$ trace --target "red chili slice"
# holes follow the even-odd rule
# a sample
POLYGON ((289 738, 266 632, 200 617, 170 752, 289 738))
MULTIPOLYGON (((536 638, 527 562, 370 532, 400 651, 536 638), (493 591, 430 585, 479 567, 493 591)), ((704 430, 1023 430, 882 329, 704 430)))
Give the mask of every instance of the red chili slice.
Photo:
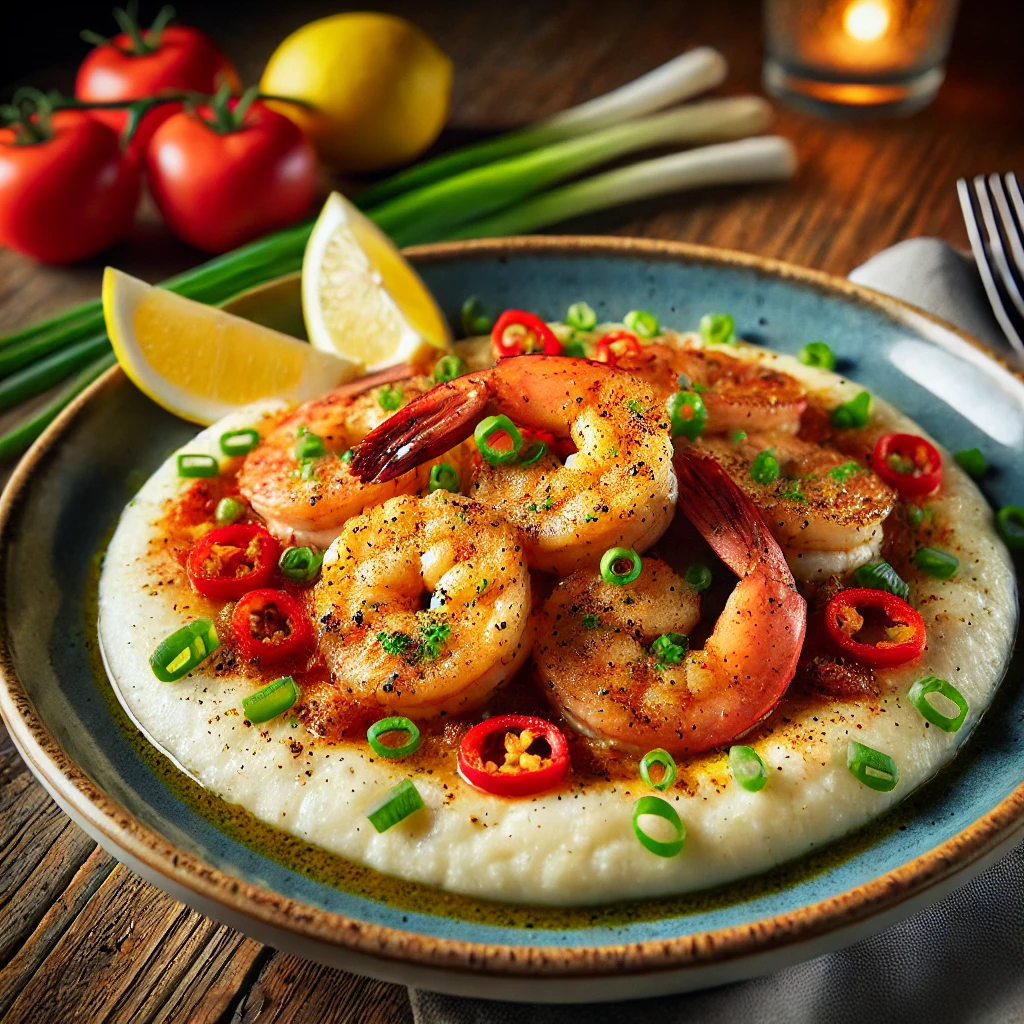
POLYGON ((485 720, 472 728, 462 740, 458 754, 458 768, 463 777, 473 786, 490 794, 507 797, 520 797, 533 795, 551 789, 567 777, 570 765, 566 738, 558 728, 546 721, 537 717, 509 714, 485 720), (541 766, 536 768, 518 766, 512 771, 498 771, 507 759, 505 737, 511 733, 517 740, 527 729, 535 739, 545 739, 551 754, 540 759, 541 766), (493 766, 493 771, 488 770, 488 764, 493 766))
POLYGON ((830 600, 825 610, 825 624, 832 642, 844 652, 869 665, 894 666, 914 660, 922 654, 926 641, 925 625, 921 615, 905 601, 889 592, 865 588, 851 588, 840 592, 830 600), (881 612, 892 625, 876 625, 880 638, 873 642, 863 642, 855 639, 866 624, 867 617, 864 613, 873 610, 881 612))
POLYGON ((918 498, 932 493, 940 488, 942 481, 942 464, 940 454, 932 444, 917 435, 895 433, 882 436, 876 444, 871 457, 871 464, 878 475, 904 498, 918 498))
POLYGON ((266 586, 273 574, 280 554, 279 544, 263 526, 254 523, 230 525, 212 530, 197 541, 189 551, 186 568, 189 579, 195 589, 205 596, 219 600, 236 600, 249 591, 266 586))
POLYGON ((504 311, 495 323, 491 333, 493 354, 498 359, 541 351, 547 355, 559 355, 562 351, 562 345, 546 323, 534 314, 526 311, 512 309, 504 311))
POLYGON ((312 625, 296 600, 284 591, 267 588, 250 591, 239 600, 232 615, 231 626, 240 653, 245 660, 257 659, 264 665, 273 664, 310 651, 315 641, 312 625))
POLYGON ((606 363, 613 368, 617 366, 618 357, 622 355, 642 355, 642 347, 636 335, 626 330, 614 330, 602 336, 597 342, 595 348, 595 360, 606 363), (613 344, 619 346, 619 352, 612 348, 613 344))

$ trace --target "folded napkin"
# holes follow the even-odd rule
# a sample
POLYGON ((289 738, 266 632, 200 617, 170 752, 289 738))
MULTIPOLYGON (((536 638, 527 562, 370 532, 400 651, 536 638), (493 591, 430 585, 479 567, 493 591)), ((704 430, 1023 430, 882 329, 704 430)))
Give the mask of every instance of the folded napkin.
MULTIPOLYGON (((850 947, 756 979, 689 994, 641 1001, 590 1006, 542 1006, 469 999, 411 989, 410 993, 416 1024, 568 1024, 585 1018, 588 1024, 737 1024, 858 1024, 897 1021, 901 1024, 1008 1024, 1024 1020, 1024 843, 976 879, 910 919, 850 947)), ((1005 353, 1009 350, 989 309, 973 262, 937 239, 911 239, 885 250, 851 273, 850 279, 928 310, 1005 353)))

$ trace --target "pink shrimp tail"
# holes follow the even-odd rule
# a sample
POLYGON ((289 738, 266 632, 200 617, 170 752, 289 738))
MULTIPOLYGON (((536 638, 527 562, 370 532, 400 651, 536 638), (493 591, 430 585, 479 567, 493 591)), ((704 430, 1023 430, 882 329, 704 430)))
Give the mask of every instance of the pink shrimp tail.
POLYGON ((795 581, 781 548, 770 532, 757 508, 722 468, 713 456, 690 449, 682 449, 675 454, 674 461, 679 487, 678 505, 725 564, 741 578, 756 572, 762 572, 773 580, 795 589, 795 581))
POLYGON ((469 375, 438 385, 395 413, 367 435, 357 447, 350 466, 351 471, 361 482, 385 482, 396 478, 417 466, 444 453, 471 436, 490 397, 490 391, 484 381, 469 375))

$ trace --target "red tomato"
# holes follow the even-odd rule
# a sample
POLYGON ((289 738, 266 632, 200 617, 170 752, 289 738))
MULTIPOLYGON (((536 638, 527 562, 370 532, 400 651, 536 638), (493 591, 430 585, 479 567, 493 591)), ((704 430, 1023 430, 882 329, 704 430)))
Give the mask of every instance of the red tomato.
POLYGON ((137 159, 122 151, 117 133, 78 111, 57 112, 51 120, 52 137, 36 143, 19 144, 12 129, 0 129, 0 243, 45 263, 68 263, 99 253, 126 235, 131 228, 140 192, 141 174, 137 159))
MULTIPOLYGON (((221 81, 226 81, 235 92, 241 89, 237 73, 212 39, 197 29, 180 25, 170 25, 155 33, 142 33, 144 41, 153 48, 140 53, 131 36, 123 33, 91 51, 80 66, 76 79, 75 94, 79 99, 94 102, 106 102, 135 99, 173 90, 191 90, 209 94, 214 92, 221 81)), ((158 126, 181 108, 181 104, 164 104, 149 112, 143 119, 133 139, 133 148, 141 153, 158 126)), ((124 128, 128 115, 124 110, 90 111, 92 116, 119 132, 124 128)))
MULTIPOLYGON (((209 253, 225 252, 266 233, 293 223, 308 213, 315 194, 315 156, 312 146, 294 122, 255 101, 245 114, 240 129, 221 133, 206 121, 214 116, 208 108, 175 114, 156 130, 146 155, 150 189, 167 224, 178 237, 209 253)), ((231 110, 238 101, 230 101, 231 110)))

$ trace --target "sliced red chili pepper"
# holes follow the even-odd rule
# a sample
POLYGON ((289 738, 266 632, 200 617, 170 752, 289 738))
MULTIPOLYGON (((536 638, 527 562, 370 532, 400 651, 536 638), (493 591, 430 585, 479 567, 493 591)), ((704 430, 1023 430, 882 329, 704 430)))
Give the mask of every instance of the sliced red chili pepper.
POLYGON ((914 660, 923 652, 926 641, 925 625, 921 615, 905 601, 893 594, 883 591, 865 588, 851 588, 840 592, 830 600, 825 610, 825 624, 832 642, 844 652, 869 665, 894 666, 914 660), (856 639, 866 627, 868 631, 864 639, 856 639), (871 632, 877 633, 877 639, 867 639, 871 632), (882 614, 870 617, 872 611, 882 614), (888 622, 879 622, 883 618, 888 622))
POLYGON ((541 351, 547 355, 558 355, 562 353, 562 345, 546 323, 534 314, 523 310, 510 309, 502 313, 495 323, 491 333, 493 354, 498 359, 541 351))
POLYGON ((915 498, 925 496, 939 489, 942 482, 942 467, 941 456, 935 447, 924 438, 911 434, 895 433, 885 435, 878 439, 872 454, 871 463, 878 475, 904 498, 915 498))
POLYGON ((284 591, 266 588, 250 591, 239 600, 232 615, 231 626, 240 653, 245 660, 258 659, 264 666, 310 652, 315 641, 312 625, 296 600, 284 591))
POLYGON ((487 719, 470 729, 461 742, 458 754, 459 771, 468 783, 485 792, 504 797, 521 797, 543 792, 556 786, 567 776, 570 766, 567 742, 563 733, 554 725, 537 717, 513 714, 487 719), (530 754, 527 749, 538 739, 543 739, 551 752, 546 755, 530 754), (523 744, 523 732, 530 733, 528 744, 523 744))
POLYGON ((272 576, 280 554, 279 544, 263 526, 254 523, 230 525, 212 530, 197 541, 189 551, 186 568, 189 579, 195 589, 205 596, 219 600, 236 600, 249 591, 266 586, 272 576))
POLYGON ((642 355, 642 347, 636 335, 626 330, 614 330, 603 335, 597 342, 595 348, 595 360, 606 363, 613 368, 617 366, 618 357, 627 354, 642 355), (618 350, 614 349, 613 345, 618 346, 618 350))

